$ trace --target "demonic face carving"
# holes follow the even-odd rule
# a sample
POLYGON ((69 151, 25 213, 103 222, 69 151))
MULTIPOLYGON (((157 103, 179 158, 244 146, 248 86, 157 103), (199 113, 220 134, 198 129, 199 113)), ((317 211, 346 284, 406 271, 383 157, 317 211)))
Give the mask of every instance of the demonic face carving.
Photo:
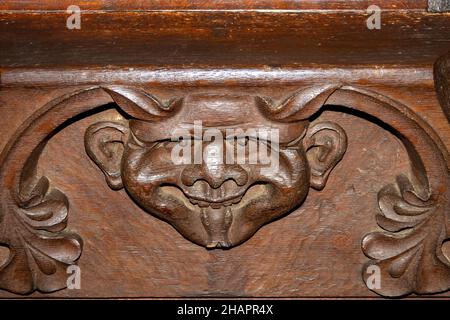
POLYGON ((308 120, 285 122, 271 120, 262 112, 261 104, 268 104, 264 99, 247 96, 193 95, 186 98, 173 114, 157 121, 131 120, 125 123, 113 122, 100 122, 93 125, 86 131, 85 142, 87 152, 105 174, 107 183, 115 190, 125 188, 134 200, 145 210, 171 224, 186 238, 200 245, 210 248, 228 248, 246 241, 263 225, 291 211, 303 202, 310 187, 322 189, 331 170, 342 157, 346 147, 346 135, 338 125, 329 122, 310 125, 308 120), (277 155, 277 165, 250 161, 257 151, 249 146, 253 143, 267 148, 270 155, 277 155), (181 146, 186 150, 193 148, 192 156, 183 163, 174 163, 174 149, 181 146), (278 134, 277 142, 257 135, 262 128, 278 134), (244 152, 240 161, 228 162, 224 160, 231 154, 236 156, 239 145, 244 152), (182 133, 183 141, 172 141, 177 130, 182 133), (201 160, 194 160, 195 150, 201 150, 201 160), (200 122, 202 127, 198 130, 194 125, 200 122), (217 135, 222 135, 225 139, 219 140, 217 135), (214 133, 214 139, 211 138, 211 129, 214 133))

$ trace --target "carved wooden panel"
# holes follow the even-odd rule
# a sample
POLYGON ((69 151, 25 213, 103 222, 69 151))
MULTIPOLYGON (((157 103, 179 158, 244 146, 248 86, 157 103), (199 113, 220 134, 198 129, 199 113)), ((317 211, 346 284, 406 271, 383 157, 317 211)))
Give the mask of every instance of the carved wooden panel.
MULTIPOLYGON (((171 66, 169 58, 162 69, 152 65, 121 67, 120 56, 108 56, 117 66, 88 66, 95 58, 82 67, 73 67, 55 57, 56 67, 43 58, 30 67, 16 48, 4 53, 0 87, 1 137, 0 176, 0 298, 21 295, 53 297, 189 297, 214 296, 291 297, 402 297, 410 295, 447 295, 450 288, 450 127, 447 118, 450 113, 450 56, 440 46, 429 46, 427 55, 414 52, 407 59, 416 65, 384 65, 379 73, 373 63, 362 67, 351 59, 337 67, 301 66, 290 60, 291 47, 280 38, 281 58, 268 54, 255 59, 281 59, 293 66, 249 66, 244 55, 241 66, 218 55, 217 65, 171 66), (73 265, 81 272, 81 287, 71 289, 68 280, 73 265), (379 274, 379 283, 372 283, 374 271, 379 274), (21 68, 14 67, 14 58, 24 64, 21 68)), ((232 19, 225 13, 214 12, 222 19, 232 19)), ((163 13, 155 19, 174 19, 163 13)), ((266 24, 264 14, 255 23, 266 24)), ((18 32, 6 27, 3 34, 18 32)), ((367 53, 366 59, 382 59, 367 53)), ((390 43, 383 54, 396 47, 390 43)), ((137 57, 144 52, 136 46, 137 57)), ((250 44, 249 52, 259 48, 250 44)), ((256 14, 250 10, 238 14, 256 14)), ((165 59, 156 51, 156 59, 165 59)), ((312 58, 307 52, 302 58, 312 58)))

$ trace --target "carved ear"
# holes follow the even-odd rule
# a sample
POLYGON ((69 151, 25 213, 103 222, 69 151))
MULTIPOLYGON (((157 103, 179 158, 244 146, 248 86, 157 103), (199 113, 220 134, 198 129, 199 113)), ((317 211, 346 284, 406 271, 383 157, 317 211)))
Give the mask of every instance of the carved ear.
POLYGON ((129 132, 129 128, 126 126, 116 122, 99 122, 90 126, 85 133, 85 147, 87 152, 90 157, 99 167, 105 175, 106 182, 112 189, 117 190, 123 188, 123 185, 121 175, 121 163, 125 144, 127 140, 129 132))
POLYGON ((310 183, 312 187, 318 190, 323 189, 327 181, 329 175, 331 171, 342 158, 347 148, 347 138, 343 129, 337 124, 329 122, 321 122, 310 127, 307 132, 303 141, 311 172, 311 179, 310 183))

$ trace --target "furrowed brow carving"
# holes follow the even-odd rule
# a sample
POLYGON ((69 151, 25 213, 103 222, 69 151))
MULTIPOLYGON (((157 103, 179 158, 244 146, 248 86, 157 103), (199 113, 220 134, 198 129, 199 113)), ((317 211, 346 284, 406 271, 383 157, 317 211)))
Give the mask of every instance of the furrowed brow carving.
POLYGON ((85 148, 88 155, 104 174, 106 183, 114 190, 126 189, 131 198, 150 214, 170 224, 185 238, 208 249, 225 249, 240 245, 250 238, 263 226, 290 213, 303 204, 310 188, 324 191, 328 178, 347 150, 347 134, 337 123, 311 119, 325 107, 342 108, 371 116, 383 122, 404 145, 409 157, 411 169, 378 192, 379 208, 374 208, 374 216, 381 230, 366 235, 362 240, 362 250, 370 260, 362 268, 363 281, 367 280, 367 268, 376 265, 381 269, 383 285, 380 289, 370 289, 381 295, 397 297, 413 293, 422 294, 441 292, 450 289, 450 263, 441 250, 442 244, 450 237, 448 228, 450 191, 449 154, 433 129, 405 106, 382 95, 350 86, 331 84, 300 89, 278 104, 269 98, 244 94, 195 94, 174 98, 165 104, 140 88, 116 86, 97 86, 73 92, 54 100, 37 110, 15 133, 0 156, 0 189, 2 204, 0 215, 0 244, 10 250, 9 258, 0 268, 0 288, 21 294, 28 294, 34 291, 51 292, 66 287, 67 266, 77 264, 82 252, 82 239, 77 235, 66 231, 69 203, 68 198, 44 177, 37 177, 36 168, 41 152, 56 130, 73 117, 112 102, 131 117, 125 121, 103 121, 90 125, 85 134, 85 148), (267 144, 270 155, 278 154, 277 167, 250 161, 252 140, 267 144), (244 128, 250 139, 231 138, 238 143, 219 156, 214 147, 228 145, 230 141, 217 139, 226 129, 244 128), (201 161, 173 161, 174 147, 194 148, 196 142, 203 150, 201 161), (278 142, 270 144, 252 134, 265 127, 277 130, 278 142), (240 144, 246 149, 240 162, 227 163, 218 161, 234 154, 240 144), (175 129, 183 130, 184 138, 177 141, 169 139, 175 129), (198 120, 202 125, 201 135, 193 141, 198 120))

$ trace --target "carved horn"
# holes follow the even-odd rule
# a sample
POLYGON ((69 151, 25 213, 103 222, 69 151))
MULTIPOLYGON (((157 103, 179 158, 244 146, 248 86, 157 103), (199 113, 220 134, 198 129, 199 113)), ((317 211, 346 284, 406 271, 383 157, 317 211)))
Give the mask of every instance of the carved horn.
POLYGON ((121 86, 103 86, 103 88, 126 113, 137 119, 148 121, 157 121, 172 116, 178 109, 181 106, 182 98, 172 99, 166 106, 153 96, 140 89, 123 87, 121 86))
POLYGON ((258 97, 257 100, 258 106, 263 114, 269 119, 280 122, 295 122, 305 120, 307 119, 317 112, 323 106, 330 95, 338 89, 341 85, 327 85, 325 86, 317 86, 306 88, 295 93, 280 104, 276 106, 270 99, 258 97))

